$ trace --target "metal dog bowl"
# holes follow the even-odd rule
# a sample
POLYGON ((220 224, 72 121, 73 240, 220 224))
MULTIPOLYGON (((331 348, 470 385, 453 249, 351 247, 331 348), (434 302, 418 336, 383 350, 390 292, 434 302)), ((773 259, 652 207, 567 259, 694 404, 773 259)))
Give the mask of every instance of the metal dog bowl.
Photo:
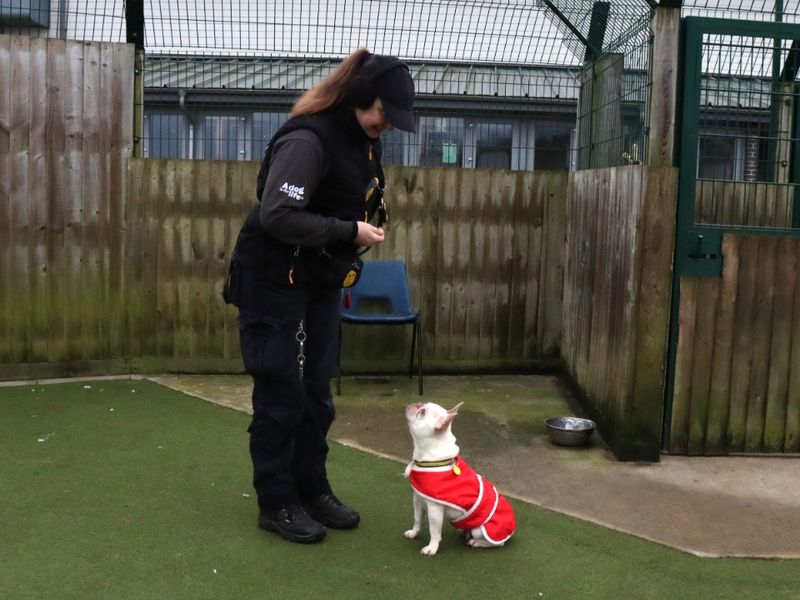
POLYGON ((565 446, 582 446, 587 445, 596 426, 594 422, 588 419, 573 417, 553 417, 545 420, 550 441, 555 444, 565 446))

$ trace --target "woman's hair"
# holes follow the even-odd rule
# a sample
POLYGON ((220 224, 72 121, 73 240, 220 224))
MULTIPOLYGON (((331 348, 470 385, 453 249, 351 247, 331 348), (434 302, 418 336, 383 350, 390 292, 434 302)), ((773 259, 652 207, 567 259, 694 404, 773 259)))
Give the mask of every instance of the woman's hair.
POLYGON ((343 103, 348 93, 348 85, 359 70, 362 62, 370 53, 366 48, 360 48, 352 53, 330 74, 315 86, 305 92, 294 105, 290 116, 294 117, 312 115, 337 106, 343 103))

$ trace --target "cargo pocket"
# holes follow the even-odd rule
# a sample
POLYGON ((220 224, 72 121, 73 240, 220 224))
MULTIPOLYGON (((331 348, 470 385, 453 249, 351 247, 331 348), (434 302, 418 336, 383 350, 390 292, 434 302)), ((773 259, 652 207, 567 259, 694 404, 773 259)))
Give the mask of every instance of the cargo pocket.
POLYGON ((290 331, 283 320, 262 315, 256 316, 252 315, 240 314, 240 348, 245 369, 248 374, 256 376, 286 377, 291 367, 292 353, 292 341, 295 333, 290 331))

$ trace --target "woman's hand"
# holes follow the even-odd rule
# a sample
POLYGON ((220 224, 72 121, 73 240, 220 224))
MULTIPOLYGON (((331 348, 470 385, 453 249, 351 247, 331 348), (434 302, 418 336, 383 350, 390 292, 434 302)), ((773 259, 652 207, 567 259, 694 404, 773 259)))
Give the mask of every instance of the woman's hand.
POLYGON ((354 242, 360 246, 373 246, 383 242, 385 237, 385 233, 383 228, 375 227, 368 223, 363 221, 358 221, 357 224, 358 229, 354 242))

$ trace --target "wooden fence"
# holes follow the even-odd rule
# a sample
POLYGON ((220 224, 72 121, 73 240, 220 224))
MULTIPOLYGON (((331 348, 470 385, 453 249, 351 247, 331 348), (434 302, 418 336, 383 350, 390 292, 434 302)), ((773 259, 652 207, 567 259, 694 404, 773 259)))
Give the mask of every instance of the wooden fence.
MULTIPOLYGON (((30 245, 39 243, 26 235, 15 236, 8 250, 13 271, 29 282, 38 273, 43 284, 32 292, 24 305, 3 312, 4 327, 16 333, 17 342, 4 346, 0 359, 9 377, 34 372, 60 374, 97 369, 105 371, 232 371, 241 369, 235 310, 221 302, 220 290, 238 229, 253 202, 257 162, 234 162, 129 159, 126 196, 101 201, 115 217, 82 228, 98 243, 78 242, 80 264, 89 262, 98 268, 68 269, 57 254, 39 257, 30 245), (68 281, 77 292, 74 300, 45 294, 52 282, 68 281)), ((423 314, 423 336, 426 365, 443 370, 529 368, 557 359, 560 340, 567 174, 445 169, 388 168, 387 202, 391 210, 386 243, 366 258, 401 258, 407 262, 414 301, 423 314)), ((411 333, 392 328, 377 334, 374 329, 348 333, 344 356, 346 369, 402 369, 411 333)), ((23 213, 41 197, 14 197, 23 213)), ((6 287, 3 298, 9 308, 14 294, 6 287)), ((45 219, 45 231, 53 230, 45 219)))
MULTIPOLYGON (((123 316, 120 295, 124 274, 122 256, 125 234, 125 168, 132 147, 131 122, 134 48, 121 44, 69 42, 63 40, 0 35, 0 364, 41 363, 96 359, 119 355, 123 343, 119 326, 123 316)), ((25 368, 4 368, 0 374, 22 374, 25 368)))
POLYGON ((681 454, 720 454, 732 452, 800 452, 800 286, 797 271, 800 261, 800 240, 784 237, 752 236, 725 234, 723 238, 723 278, 681 278, 680 320, 669 451, 681 454))
POLYGON ((671 288, 671 270, 674 242, 678 171, 672 168, 617 167, 571 173, 568 195, 568 229, 561 352, 568 371, 584 394, 584 405, 595 418, 619 457, 657 460, 660 442, 671 288))
POLYGON ((732 225, 742 225, 764 227, 791 228, 795 191, 796 185, 756 182, 698 180, 696 184, 695 221, 699 224, 732 225))
MULTIPOLYGON (((49 377, 76 374, 182 371, 240 371, 235 310, 221 302, 220 290, 236 233, 253 200, 257 163, 131 159, 133 49, 129 46, 0 36, 0 379, 49 377)), ((390 215, 387 242, 366 257, 405 259, 415 304, 422 311, 425 361, 430 370, 464 371, 538 368, 564 362, 611 445, 623 457, 654 458, 658 453, 677 176, 672 168, 621 167, 574 173, 524 172, 396 167, 387 169, 390 215)), ((394 328, 377 334, 372 330, 347 332, 344 351, 345 369, 404 370, 409 338, 394 328)))

